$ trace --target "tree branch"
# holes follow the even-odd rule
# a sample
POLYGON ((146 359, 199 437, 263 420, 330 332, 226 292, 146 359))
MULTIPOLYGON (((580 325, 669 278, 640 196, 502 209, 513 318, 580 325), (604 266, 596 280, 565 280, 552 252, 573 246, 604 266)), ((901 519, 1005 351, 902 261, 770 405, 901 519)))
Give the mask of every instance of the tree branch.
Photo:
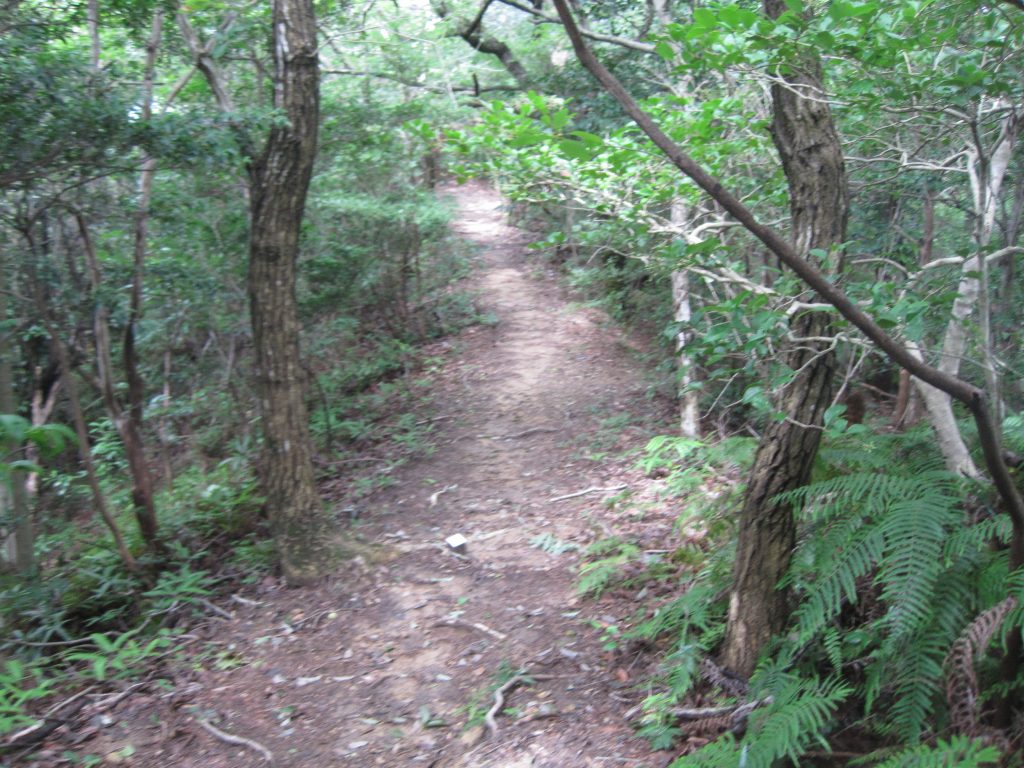
MULTIPOLYGON (((594 32, 587 29, 580 29, 579 32, 585 37, 595 41, 607 43, 648 54, 656 53, 654 45, 626 38, 594 32)), ((539 18, 548 23, 560 24, 561 20, 557 16, 552 16, 527 4, 512 0, 498 0, 504 4, 539 18)))

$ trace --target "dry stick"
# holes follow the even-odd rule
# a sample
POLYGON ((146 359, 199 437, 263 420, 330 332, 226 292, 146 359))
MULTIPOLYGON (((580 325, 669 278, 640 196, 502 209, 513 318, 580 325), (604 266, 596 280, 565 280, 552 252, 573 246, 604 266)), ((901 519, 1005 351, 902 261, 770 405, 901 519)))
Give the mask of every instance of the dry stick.
POLYGON ((429 507, 433 507, 437 504, 439 497, 443 494, 458 488, 458 485, 446 485, 446 486, 432 494, 429 498, 429 507))
POLYGON ((194 717, 195 721, 205 730, 218 739, 226 743, 235 745, 244 746, 261 754, 267 762, 273 765, 275 761, 272 752, 257 741, 228 733, 218 728, 205 719, 200 717, 194 717))
POLYGON ((261 602, 254 600, 246 598, 236 594, 232 594, 230 597, 231 600, 238 603, 242 605, 253 607, 259 607, 263 605, 261 602))
POLYGON ((495 440, 510 440, 520 438, 539 433, 555 433, 560 431, 560 429, 543 427, 534 427, 520 432, 508 435, 499 435, 491 436, 490 439, 495 440))
POLYGON ((504 640, 508 638, 507 634, 495 630, 480 622, 471 622, 459 619, 446 619, 435 622, 434 627, 446 626, 453 627, 458 627, 470 629, 474 629, 495 638, 499 640, 504 640))
POLYGON ((616 486, 604 488, 600 487, 590 487, 586 489, 572 493, 552 498, 548 500, 551 503, 578 497, 592 493, 607 492, 616 492, 625 490, 629 487, 625 484, 621 484, 616 486))
POLYGON ((232 620, 235 618, 232 614, 216 605, 207 599, 203 598, 200 598, 196 601, 210 612, 218 616, 227 620, 232 620))
POLYGON ((800 256, 788 241, 773 229, 760 223, 746 206, 666 135, 648 114, 641 109, 618 81, 598 60, 589 49, 565 0, 552 0, 580 61, 652 141, 674 164, 759 240, 803 281, 871 340, 888 358, 920 379, 944 392, 967 406, 974 417, 986 463, 994 484, 1012 520, 1011 570, 1024 563, 1024 502, 1002 458, 998 432, 984 390, 915 358, 901 343, 884 331, 872 317, 865 312, 811 263, 800 256))
POLYGON ((508 680, 495 691, 493 704, 486 714, 484 719, 486 725, 493 737, 497 734, 498 727, 494 716, 500 711, 504 704, 504 694, 517 685, 528 680, 527 676, 523 674, 517 674, 508 680))

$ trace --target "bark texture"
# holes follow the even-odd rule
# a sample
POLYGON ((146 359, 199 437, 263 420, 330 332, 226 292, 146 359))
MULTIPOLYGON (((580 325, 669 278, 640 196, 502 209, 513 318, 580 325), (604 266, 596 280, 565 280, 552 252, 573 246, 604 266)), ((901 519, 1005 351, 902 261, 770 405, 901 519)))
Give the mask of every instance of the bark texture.
MULTIPOLYGON (((819 446, 825 410, 830 406, 834 389, 834 354, 820 339, 831 336, 828 314, 813 312, 795 316, 790 328, 792 338, 784 362, 798 374, 784 390, 779 409, 787 418, 770 424, 759 443, 741 511, 723 663, 739 675, 748 676, 771 636, 783 630, 791 613, 787 591, 777 586, 788 569, 796 537, 796 523, 791 506, 774 500, 778 495, 806 484, 819 446)), ((807 259, 816 248, 828 252, 845 240, 848 196, 841 144, 821 84, 820 61, 808 57, 780 75, 785 82, 772 87, 773 119, 771 130, 787 179, 790 197, 792 239, 796 251, 807 259)), ((774 19, 786 9, 782 0, 764 0, 765 12, 774 19)), ((839 256, 831 266, 833 271, 840 267, 839 256)))
POLYGON ((251 164, 251 240, 248 284, 257 368, 257 386, 263 429, 262 477, 267 507, 286 579, 293 584, 307 583, 326 573, 335 556, 330 521, 319 498, 314 479, 295 295, 296 274, 300 229, 317 147, 319 111, 319 81, 316 26, 312 0, 274 0, 273 8, 275 80, 274 103, 288 120, 272 129, 262 156, 251 164))

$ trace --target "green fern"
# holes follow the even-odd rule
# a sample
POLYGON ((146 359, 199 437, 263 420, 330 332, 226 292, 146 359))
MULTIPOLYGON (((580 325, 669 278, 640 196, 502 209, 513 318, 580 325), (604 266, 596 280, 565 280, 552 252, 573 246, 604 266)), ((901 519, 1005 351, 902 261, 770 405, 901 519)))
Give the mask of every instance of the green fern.
POLYGON ((750 715, 750 728, 738 744, 729 736, 721 738, 691 755, 685 756, 672 764, 673 768, 734 768, 739 765, 748 768, 771 768, 778 760, 787 757, 795 763, 813 742, 824 743, 821 734, 830 723, 836 707, 850 695, 852 689, 838 680, 799 679, 784 675, 773 682, 783 682, 782 686, 770 694, 772 703, 750 715))
POLYGON ((1008 516, 1002 516, 985 518, 973 525, 960 527, 951 534, 946 543, 944 552, 946 559, 953 559, 978 552, 986 548, 993 542, 1008 544, 1012 533, 1012 523, 1008 516))
POLYGON ((580 577, 577 587, 580 594, 598 596, 620 576, 623 566, 637 556, 640 551, 637 545, 614 538, 596 542, 587 549, 587 555, 615 553, 600 559, 582 564, 580 568, 580 577))
POLYGON ((1014 414, 1006 418, 1003 423, 1003 436, 1005 447, 1018 453, 1024 453, 1024 414, 1014 414))
POLYGON ((947 639, 922 633, 910 642, 895 642, 886 644, 879 655, 887 675, 891 675, 888 713, 891 724, 888 729, 895 733, 901 740, 911 743, 918 742, 934 709, 941 691, 941 682, 943 678, 942 664, 950 644, 947 639))
POLYGON ((671 763, 670 768, 735 768, 739 765, 742 758, 740 749, 733 735, 726 733, 694 753, 680 758, 671 763))
POLYGON ((856 602, 856 581, 870 572, 881 558, 884 548, 884 534, 876 528, 866 525, 855 516, 828 528, 814 545, 816 580, 810 585, 795 615, 801 639, 805 642, 810 639, 838 614, 844 601, 856 602))
POLYGON ((778 693, 769 707, 752 715, 751 728, 744 740, 744 746, 748 748, 746 764, 751 768, 770 768, 779 758, 788 757, 795 762, 813 741, 822 740, 821 733, 829 722, 836 707, 850 695, 852 689, 837 679, 822 680, 796 680, 778 693))
POLYGON ((724 619, 722 608, 713 601, 718 588, 714 585, 698 581, 690 585, 683 594, 655 610, 651 617, 637 625, 630 635, 645 639, 653 639, 670 633, 683 640, 694 636, 698 636, 711 630, 724 619))
POLYGON ((954 736, 949 742, 938 740, 935 745, 922 745, 903 751, 879 764, 874 768, 974 768, 978 766, 998 764, 1001 756, 999 750, 978 740, 963 736, 954 736))
POLYGON ((932 606, 932 592, 942 567, 942 549, 948 529, 957 524, 960 520, 956 507, 959 501, 956 495, 943 493, 943 477, 921 477, 922 486, 917 494, 892 503, 886 516, 879 522, 886 540, 886 553, 879 575, 883 588, 883 599, 890 605, 889 618, 890 628, 894 635, 900 636, 919 628, 928 620, 932 606))

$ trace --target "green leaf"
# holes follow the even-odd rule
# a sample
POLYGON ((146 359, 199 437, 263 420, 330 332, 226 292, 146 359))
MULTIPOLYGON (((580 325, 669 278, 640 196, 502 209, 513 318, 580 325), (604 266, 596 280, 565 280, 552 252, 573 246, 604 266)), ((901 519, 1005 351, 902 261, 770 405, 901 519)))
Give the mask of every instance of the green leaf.
POLYGON ((572 131, 570 135, 591 146, 598 147, 603 147, 605 144, 605 140, 603 137, 583 131, 577 130, 576 131, 572 131))
POLYGON ((664 41, 661 41, 655 45, 655 53, 667 62, 672 62, 676 56, 676 51, 671 45, 664 41))
POLYGON ((535 128, 526 128, 514 136, 509 142, 509 146, 513 148, 522 148, 536 145, 546 141, 550 135, 535 128))
POLYGON ((558 145, 563 154, 572 159, 584 161, 590 160, 595 154, 593 150, 582 142, 571 139, 561 140, 558 145))
POLYGON ((571 115, 569 111, 563 108, 552 114, 547 122, 548 122, 554 131, 559 131, 568 124, 571 118, 571 115))
POLYGON ((719 14, 721 21, 727 26, 734 29, 748 29, 758 22, 758 15, 751 10, 734 5, 729 5, 721 8, 719 14))
POLYGON ((717 17, 712 11, 706 8, 697 8, 693 10, 694 22, 694 27, 704 29, 713 29, 717 24, 717 17))
POLYGON ((31 425, 27 420, 20 416, 12 414, 0 414, 0 438, 14 442, 21 443, 25 440, 25 436, 31 425))

